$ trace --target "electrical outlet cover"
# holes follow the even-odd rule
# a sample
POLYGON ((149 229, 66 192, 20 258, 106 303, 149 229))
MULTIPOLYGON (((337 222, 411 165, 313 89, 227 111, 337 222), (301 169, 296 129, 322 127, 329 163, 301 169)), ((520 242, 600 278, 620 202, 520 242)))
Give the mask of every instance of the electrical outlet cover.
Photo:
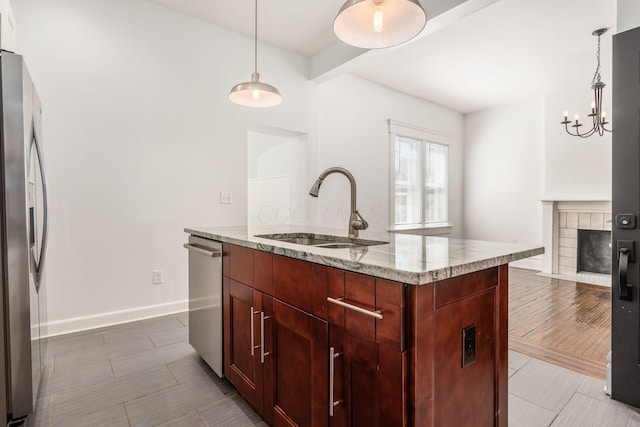
POLYGON ((475 362, 476 358, 476 325, 474 324, 466 327, 462 329, 462 366, 463 368, 475 362))

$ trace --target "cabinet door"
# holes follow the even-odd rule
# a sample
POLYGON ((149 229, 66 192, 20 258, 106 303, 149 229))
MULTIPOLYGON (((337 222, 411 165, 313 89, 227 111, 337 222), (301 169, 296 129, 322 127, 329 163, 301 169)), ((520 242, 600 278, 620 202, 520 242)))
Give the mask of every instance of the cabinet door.
POLYGON ((234 280, 224 277, 223 283, 224 315, 225 326, 224 330, 225 356, 224 360, 225 375, 245 399, 249 403, 261 414, 263 411, 262 398, 263 374, 258 345, 260 338, 259 324, 262 307, 262 294, 234 280))
POLYGON ((330 418, 330 427, 401 427, 407 425, 406 397, 406 353, 397 350, 349 333, 341 328, 331 325, 329 354, 333 356, 333 361, 330 360, 330 370, 333 370, 329 393, 333 406, 333 414, 330 418))
POLYGON ((268 321, 272 321, 271 327, 267 329, 271 339, 266 349, 272 359, 265 364, 265 375, 275 379, 272 387, 265 389, 265 401, 272 402, 274 423, 277 427, 284 426, 325 427, 328 423, 328 327, 326 322, 278 300, 272 299, 272 312, 268 321))

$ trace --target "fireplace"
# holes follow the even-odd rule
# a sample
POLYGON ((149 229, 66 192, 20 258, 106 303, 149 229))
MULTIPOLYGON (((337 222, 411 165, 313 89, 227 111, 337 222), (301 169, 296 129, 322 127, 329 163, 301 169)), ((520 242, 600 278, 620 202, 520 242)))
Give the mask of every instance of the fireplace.
POLYGON ((611 225, 611 202, 607 200, 543 200, 543 240, 545 247, 545 254, 542 261, 541 270, 543 274, 557 275, 570 280, 582 280, 583 276, 595 277, 593 282, 584 281, 588 283, 610 286, 610 275, 611 257, 609 248, 611 225), (580 260, 579 249, 579 239, 591 241, 595 239, 594 246, 584 250, 587 257, 580 260), (579 237, 580 231, 595 231, 607 233, 587 233, 590 237, 579 237), (604 259, 606 264, 594 267, 592 261, 604 259))
POLYGON ((581 272, 607 274, 611 274, 611 231, 601 230, 590 230, 578 229, 577 250, 577 273, 581 272))

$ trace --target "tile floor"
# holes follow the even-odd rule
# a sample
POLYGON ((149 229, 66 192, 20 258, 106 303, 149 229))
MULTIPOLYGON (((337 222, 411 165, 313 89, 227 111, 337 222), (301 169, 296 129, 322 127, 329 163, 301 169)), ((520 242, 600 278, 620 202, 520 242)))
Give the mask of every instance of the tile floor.
MULTIPOLYGON (((188 317, 184 313, 51 338, 48 342, 46 369, 35 414, 28 419, 27 426, 103 427, 110 426, 165 426, 178 427, 201 426, 265 426, 248 405, 244 403, 227 381, 219 379, 201 360, 188 345, 188 317)), ((623 427, 640 426, 640 411, 612 401, 602 392, 603 382, 510 350, 509 355, 509 423, 510 427, 529 426, 608 426, 623 427)))

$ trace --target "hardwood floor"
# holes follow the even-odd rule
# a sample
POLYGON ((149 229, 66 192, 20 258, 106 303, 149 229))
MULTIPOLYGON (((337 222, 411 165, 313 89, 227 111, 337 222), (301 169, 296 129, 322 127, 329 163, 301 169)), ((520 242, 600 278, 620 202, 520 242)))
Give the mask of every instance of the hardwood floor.
POLYGON ((610 349, 611 305, 611 288, 536 276, 534 271, 510 268, 509 307, 509 349, 532 356, 596 378, 604 379, 606 375, 606 356, 610 349))

